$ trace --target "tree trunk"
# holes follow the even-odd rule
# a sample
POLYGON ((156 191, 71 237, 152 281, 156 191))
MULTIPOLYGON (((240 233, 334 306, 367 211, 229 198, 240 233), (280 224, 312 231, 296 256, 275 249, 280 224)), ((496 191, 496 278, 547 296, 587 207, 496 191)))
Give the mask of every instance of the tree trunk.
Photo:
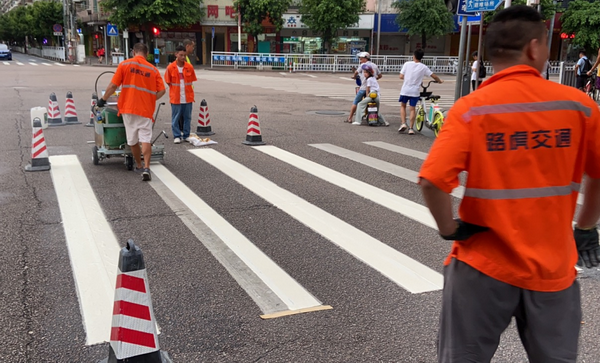
POLYGON ((422 48, 425 52, 425 50, 427 46, 427 40, 425 32, 422 32, 421 37, 422 35, 422 48))

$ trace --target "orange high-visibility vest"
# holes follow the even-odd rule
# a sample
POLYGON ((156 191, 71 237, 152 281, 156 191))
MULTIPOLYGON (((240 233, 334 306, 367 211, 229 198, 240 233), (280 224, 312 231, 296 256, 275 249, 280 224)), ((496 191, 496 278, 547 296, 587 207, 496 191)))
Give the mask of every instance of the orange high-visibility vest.
POLYGON ((527 290, 552 292, 569 288, 576 277, 577 254, 572 225, 578 193, 584 172, 593 178, 600 178, 600 113, 596 104, 581 91, 543 79, 537 70, 527 66, 514 66, 495 74, 476 91, 458 100, 449 113, 438 139, 434 143, 420 173, 420 177, 426 179, 442 190, 448 193, 459 184, 458 175, 461 171, 468 171, 465 193, 459 209, 460 218, 467 222, 489 227, 489 231, 477 234, 465 241, 454 243, 446 264, 454 257, 493 278, 527 290))
MULTIPOLYGON (((181 104, 181 87, 178 68, 175 60, 167 68, 165 74, 165 81, 169 86, 170 103, 175 104, 181 104)), ((192 65, 186 62, 183 67, 183 77, 184 79, 186 103, 194 103, 194 97, 193 82, 197 80, 195 71, 192 65)))
POLYGON ((156 100, 156 93, 165 89, 163 80, 157 68, 152 65, 141 56, 135 56, 135 57, 124 61, 120 63, 111 81, 114 84, 121 87, 121 92, 118 99, 118 103, 119 113, 133 114, 152 119, 155 108, 156 100))

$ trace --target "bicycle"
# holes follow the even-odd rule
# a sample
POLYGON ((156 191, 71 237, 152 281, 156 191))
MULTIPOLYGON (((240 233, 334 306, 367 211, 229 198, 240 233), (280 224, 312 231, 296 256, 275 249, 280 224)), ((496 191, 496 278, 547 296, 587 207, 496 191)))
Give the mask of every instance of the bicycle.
POLYGON ((420 94, 420 99, 416 111, 416 128, 419 132, 423 129, 423 125, 432 130, 435 136, 437 137, 444 123, 444 117, 442 108, 436 103, 441 97, 437 95, 432 95, 432 92, 427 91, 433 81, 434 80, 428 82, 427 86, 421 85, 423 90, 420 94), (428 109, 426 103, 429 99, 430 103, 428 109))
POLYGON ((585 92, 588 96, 589 97, 595 101, 599 101, 599 96, 600 90, 596 88, 596 80, 597 76, 593 73, 587 80, 584 89, 585 92))

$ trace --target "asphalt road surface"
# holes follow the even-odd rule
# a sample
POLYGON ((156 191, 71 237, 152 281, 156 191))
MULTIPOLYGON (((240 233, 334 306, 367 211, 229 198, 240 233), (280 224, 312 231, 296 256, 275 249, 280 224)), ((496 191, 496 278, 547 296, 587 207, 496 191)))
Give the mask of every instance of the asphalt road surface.
MULTIPOLYGON (((107 357, 119 250, 131 237, 144 253, 160 346, 176 362, 434 362, 444 260, 451 245, 439 238, 417 185, 416 175, 434 139, 429 129, 414 136, 397 133, 400 124, 397 100, 400 84, 396 74, 386 74, 382 80, 383 109, 390 127, 353 126, 343 123, 354 95, 354 83, 343 74, 299 74, 198 69, 192 127, 195 131, 200 100, 207 99, 215 144, 203 147, 173 144, 167 95, 153 131, 165 130, 171 138, 156 141, 166 149, 163 163, 152 163, 153 181, 145 183, 116 156, 92 165, 93 128, 83 126, 89 122, 90 99, 97 76, 110 68, 64 65, 15 53, 13 62, 1 62, 0 203, 2 242, 0 246, 0 362, 97 362, 107 357), (30 108, 48 105, 49 93, 55 92, 62 112, 67 91, 72 92, 81 124, 46 128, 44 134, 52 166, 51 171, 27 172, 23 168, 31 161, 32 135, 30 108), (250 109, 256 104, 264 146, 244 146, 250 109)), ((598 362, 600 327, 598 311, 599 272, 587 270, 580 274, 584 312, 580 350, 580 362, 598 362)), ((513 325, 504 334, 493 362, 526 362, 526 357, 513 325)), ((450 107, 455 85, 451 76, 431 90, 442 94, 442 107, 450 107)), ((111 75, 101 76, 98 89, 106 88, 111 75)))

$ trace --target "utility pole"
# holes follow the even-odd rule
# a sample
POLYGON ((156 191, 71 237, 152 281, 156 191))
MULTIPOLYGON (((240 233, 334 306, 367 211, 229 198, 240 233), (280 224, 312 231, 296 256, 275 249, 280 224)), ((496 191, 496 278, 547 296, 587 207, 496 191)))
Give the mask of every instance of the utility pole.
POLYGON ((378 24, 377 35, 377 47, 376 54, 378 57, 379 53, 380 45, 381 23, 382 21, 381 6, 381 0, 378 0, 377 3, 378 24))

